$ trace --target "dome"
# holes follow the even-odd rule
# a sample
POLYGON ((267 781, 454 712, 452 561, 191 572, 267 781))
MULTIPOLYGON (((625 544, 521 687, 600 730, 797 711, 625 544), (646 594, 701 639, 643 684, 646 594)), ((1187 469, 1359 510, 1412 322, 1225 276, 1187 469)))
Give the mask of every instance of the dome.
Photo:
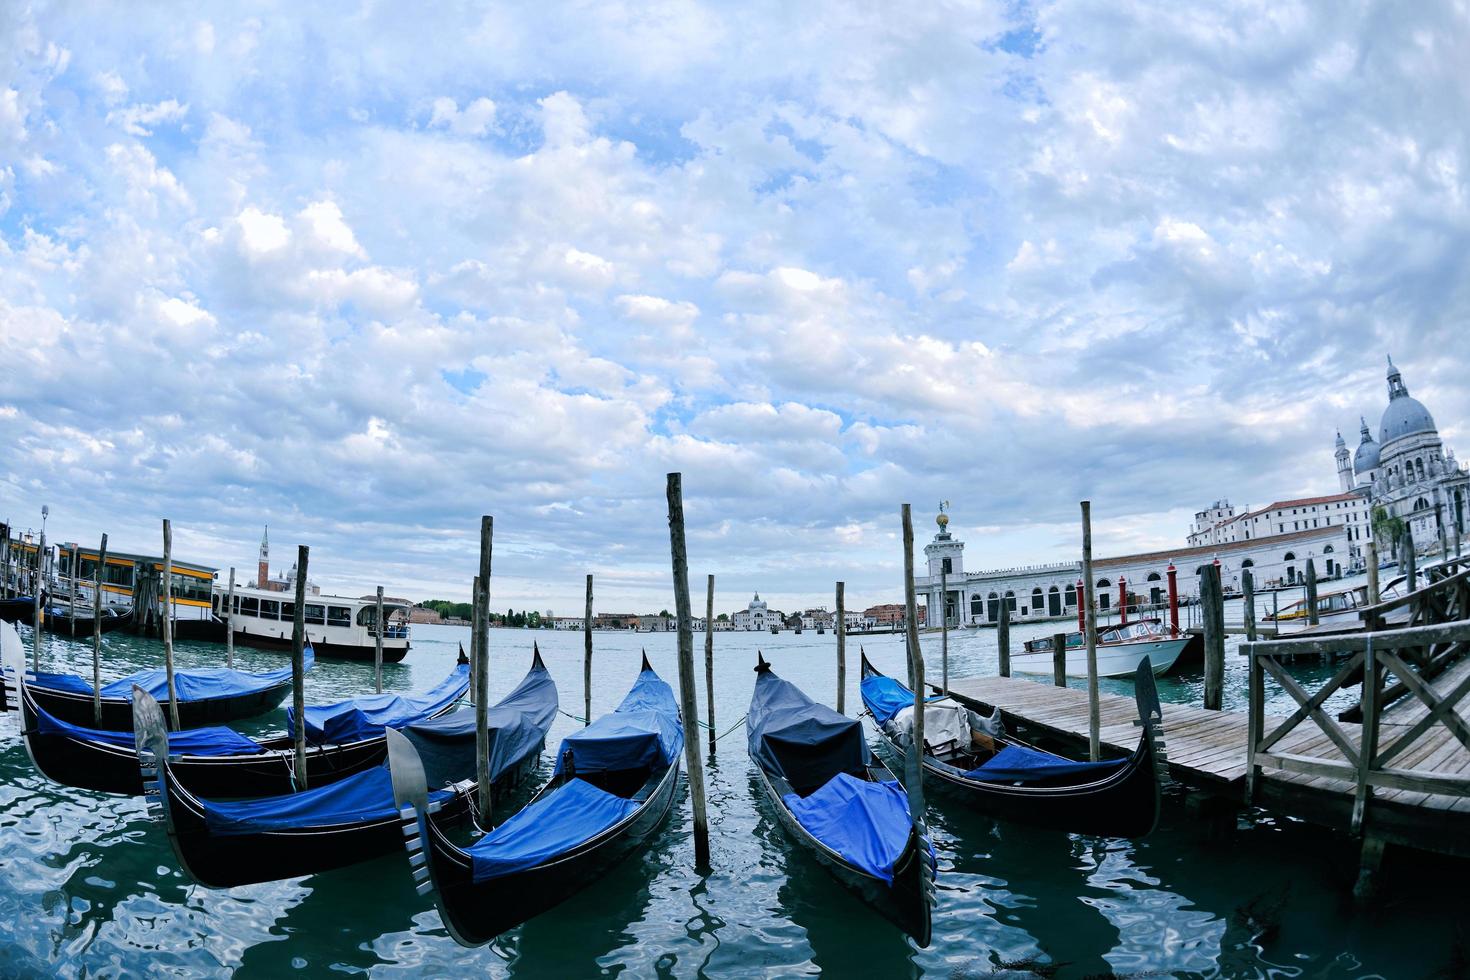
POLYGON ((1432 433, 1436 431, 1434 420, 1426 408, 1418 400, 1404 393, 1393 399, 1385 411, 1380 424, 1380 442, 1386 444, 1395 439, 1418 433, 1428 432, 1432 433))
POLYGON ((1370 472, 1379 466, 1380 456, 1380 448, 1378 443, 1374 441, 1366 423, 1365 419, 1360 418, 1361 426, 1360 432, 1361 438, 1360 444, 1354 455, 1353 466, 1354 475, 1362 475, 1370 472))

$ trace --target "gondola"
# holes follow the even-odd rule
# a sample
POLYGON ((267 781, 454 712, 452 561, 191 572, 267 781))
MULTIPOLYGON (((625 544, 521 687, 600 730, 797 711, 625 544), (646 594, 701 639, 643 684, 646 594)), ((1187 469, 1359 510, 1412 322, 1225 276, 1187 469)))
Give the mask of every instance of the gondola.
MULTIPOLYGON (((290 691, 293 671, 289 666, 269 673, 254 674, 227 668, 204 668, 174 672, 180 729, 189 729, 253 717, 278 707, 290 691)), ((111 731, 131 731, 132 721, 131 693, 134 686, 142 687, 161 701, 167 702, 167 680, 164 668, 153 668, 135 673, 102 686, 100 727, 94 719, 93 687, 79 674, 36 672, 28 683, 34 702, 54 718, 76 725, 94 726, 111 731)), ((314 665, 314 654, 308 645, 304 668, 309 672, 314 665)))
MULTIPOLYGON (((423 721, 449 712, 468 689, 468 662, 461 656, 460 662, 440 684, 421 695, 370 695, 336 704, 307 708, 306 774, 308 786, 324 785, 381 764, 387 755, 381 731, 389 725, 399 726, 423 721)), ((212 726, 169 733, 171 763, 176 780, 191 792, 203 798, 272 796, 291 792, 297 785, 292 737, 252 739, 226 727, 212 726)), ((53 717, 36 703, 29 682, 11 688, 23 720, 22 733, 26 749, 37 769, 55 782, 95 791, 136 795, 142 793, 133 734, 76 726, 53 717)), ((10 677, 18 676, 15 664, 6 661, 10 677)))
MULTIPOLYGON (((938 787, 978 811, 1023 824, 1108 837, 1137 838, 1152 832, 1159 814, 1161 782, 1165 776, 1161 715, 1151 664, 1145 659, 1138 667, 1134 687, 1142 725, 1137 749, 1128 757, 1085 763, 1052 754, 1004 732, 1000 710, 987 720, 950 698, 930 698, 925 709, 925 752, 923 760, 926 787, 938 787)), ((906 686, 878 671, 863 655, 861 693, 867 713, 873 718, 885 750, 902 759, 908 744, 904 732, 912 727, 913 695, 906 686)))
POLYGON ((33 596, 18 596, 0 599, 0 621, 9 622, 33 622, 35 613, 35 600, 33 596))
POLYGON ((77 639, 89 639, 95 635, 95 626, 100 619, 101 633, 107 633, 131 623, 133 615, 131 610, 120 612, 111 607, 104 607, 100 617, 94 616, 93 610, 87 609, 84 615, 74 615, 71 606, 52 606, 47 609, 41 628, 58 635, 69 636, 74 634, 77 639))
POLYGON ((842 885, 892 921, 924 948, 930 942, 935 866, 932 844, 912 819, 906 792, 892 772, 868 750, 860 720, 846 717, 810 699, 798 687, 778 677, 758 653, 757 678, 747 720, 748 751, 760 786, 788 835, 812 853, 842 885))
MULTIPOLYGON (((179 784, 160 705, 143 691, 135 700, 138 765, 148 789, 150 816, 165 825, 173 851, 186 875, 205 886, 221 888, 297 877, 339 868, 394 851, 403 839, 386 762, 329 784, 271 798, 231 801, 202 798, 179 784)), ((488 712, 490 778, 496 794, 506 792, 535 770, 559 702, 555 685, 537 653, 530 671, 514 691, 488 712)), ((428 772, 428 803, 438 821, 449 823, 468 814, 476 787, 476 721, 473 707, 462 707, 455 713, 389 730, 417 747, 428 772)))
POLYGON ((462 945, 478 946, 540 914, 602 877, 611 867, 643 846, 666 820, 674 801, 684 737, 683 724, 671 689, 650 667, 645 655, 640 674, 619 708, 562 740, 553 777, 526 807, 466 848, 460 848, 445 835, 441 815, 434 812, 420 755, 408 739, 388 733, 388 753, 394 794, 419 894, 431 893, 448 932, 462 945))

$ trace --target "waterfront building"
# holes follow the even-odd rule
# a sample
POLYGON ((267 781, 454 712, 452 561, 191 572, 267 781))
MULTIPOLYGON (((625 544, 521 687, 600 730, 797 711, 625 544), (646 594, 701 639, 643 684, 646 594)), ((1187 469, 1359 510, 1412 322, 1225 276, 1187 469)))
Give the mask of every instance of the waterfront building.
POLYGON ((773 624, 780 625, 782 621, 779 612, 772 613, 765 601, 761 600, 758 593, 755 593, 753 599, 745 609, 736 611, 731 617, 734 630, 763 631, 773 624))
MULTIPOLYGON (((1341 561, 1350 549, 1347 524, 1335 523, 1285 533, 1208 545, 1093 559, 1094 584, 1099 612, 1117 608, 1123 588, 1139 602, 1161 605, 1167 602, 1167 579, 1170 566, 1176 570, 1178 594, 1182 597, 1198 595, 1198 575, 1205 565, 1219 561, 1224 589, 1239 591, 1242 571, 1249 568, 1259 590, 1303 582, 1307 559, 1313 560, 1321 578, 1333 577, 1346 571, 1341 561)), ((950 626, 983 626, 997 623, 1003 603, 1012 622, 1076 619, 1083 584, 1080 560, 967 573, 963 564, 964 542, 954 537, 948 529, 948 515, 940 513, 939 531, 925 550, 928 568, 914 579, 917 592, 924 597, 927 611, 919 613, 922 625, 939 627, 946 615, 950 626)))
MULTIPOLYGON (((891 603, 871 606, 865 609, 862 614, 862 623, 864 628, 877 628, 902 625, 905 619, 905 605, 900 603, 891 603)), ((926 606, 921 603, 916 606, 917 618, 920 623, 926 623, 926 606)))
POLYGON ((1202 547, 1232 543, 1330 526, 1344 526, 1349 543, 1348 560, 1350 565, 1361 559, 1362 548, 1371 532, 1370 510, 1365 497, 1355 491, 1321 496, 1280 500, 1263 507, 1238 513, 1224 499, 1197 513, 1187 540, 1190 547, 1202 547))

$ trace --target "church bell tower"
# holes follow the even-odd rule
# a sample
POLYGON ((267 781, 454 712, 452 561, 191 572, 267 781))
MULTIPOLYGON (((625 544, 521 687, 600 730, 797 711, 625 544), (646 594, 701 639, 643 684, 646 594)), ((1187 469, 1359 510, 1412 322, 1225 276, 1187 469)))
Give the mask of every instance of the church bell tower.
POLYGON ((1350 454, 1340 431, 1338 430, 1335 447, 1335 457, 1341 492, 1346 493, 1353 489, 1353 474, 1350 459, 1350 454))

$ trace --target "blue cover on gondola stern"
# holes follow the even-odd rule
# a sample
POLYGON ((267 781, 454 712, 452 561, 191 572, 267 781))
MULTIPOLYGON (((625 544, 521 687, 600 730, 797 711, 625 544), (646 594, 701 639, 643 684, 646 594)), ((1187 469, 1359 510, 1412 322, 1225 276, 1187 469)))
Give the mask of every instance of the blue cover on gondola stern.
MULTIPOLYGON (((469 666, 461 663, 438 685, 422 694, 402 695, 391 693, 368 695, 332 704, 307 707, 304 712, 306 737, 315 744, 338 744, 358 741, 379 736, 385 727, 399 728, 419 722, 444 709, 466 693, 469 685, 469 666)), ((288 730, 295 730, 295 710, 288 707, 288 730)))
POLYGON ((640 803, 607 792, 581 779, 572 779, 501 824, 468 849, 472 858, 474 883, 480 883, 536 866, 576 847, 636 812, 640 803))
MULTIPOLYGON (((255 741, 223 725, 177 731, 168 733, 169 754, 181 754, 209 756, 255 754, 264 751, 255 741)), ((37 733, 41 735, 63 736, 111 745, 131 750, 135 749, 135 735, 131 732, 99 730, 74 725, 53 716, 37 704, 37 733)))
MULTIPOLYGON (((897 679, 884 675, 870 675, 863 678, 860 684, 860 693, 866 707, 872 714, 880 727, 884 725, 903 709, 914 707, 914 693, 897 679)), ((925 704, 945 700, 946 695, 940 694, 926 699, 925 704)))
POLYGON ((811 699, 794 685, 765 668, 758 673, 747 721, 748 748, 753 759, 766 771, 782 776, 798 789, 822 785, 841 772, 862 774, 871 758, 859 721, 845 716, 811 699))
POLYGON ((672 763, 683 748, 683 728, 672 689, 652 669, 641 671, 629 693, 617 709, 563 740, 557 754, 556 773, 562 772, 567 752, 571 753, 576 773, 586 773, 662 767, 672 763))
POLYGON ((804 798, 794 793, 784 795, 783 801, 801 826, 828 847, 856 866, 891 885, 895 863, 902 856, 912 830, 906 793, 897 781, 871 782, 843 772, 821 788, 804 798))
MULTIPOLYGON (((207 827, 212 834, 231 836, 336 826, 394 818, 398 812, 394 803, 390 774, 386 766, 380 766, 323 786, 284 796, 229 802, 199 801, 204 810, 207 827)), ((430 802, 447 799, 453 795, 449 790, 432 790, 429 795, 430 802)))
POLYGON ((1083 773, 1090 773, 1100 778, 1129 764, 1128 758, 1089 762, 1078 762, 1027 747, 1010 745, 1004 748, 981 766, 964 773, 965 778, 993 782, 1030 782, 1083 773))

